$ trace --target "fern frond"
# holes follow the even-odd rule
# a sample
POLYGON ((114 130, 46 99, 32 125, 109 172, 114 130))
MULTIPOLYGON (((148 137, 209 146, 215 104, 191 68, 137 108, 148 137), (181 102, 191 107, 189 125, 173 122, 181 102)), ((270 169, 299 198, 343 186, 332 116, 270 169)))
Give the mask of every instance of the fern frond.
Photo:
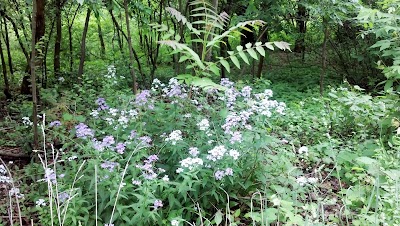
POLYGON ((181 52, 182 53, 186 55, 188 57, 185 59, 189 59, 195 62, 196 66, 203 70, 205 69, 205 65, 204 64, 201 60, 198 54, 185 44, 172 40, 163 40, 157 42, 162 45, 166 45, 174 49, 175 50, 180 50, 181 52))
POLYGON ((174 8, 170 7, 166 7, 166 9, 165 10, 171 14, 173 16, 174 16, 177 21, 180 22, 185 25, 187 22, 188 21, 185 16, 180 13, 182 12, 180 12, 174 8))

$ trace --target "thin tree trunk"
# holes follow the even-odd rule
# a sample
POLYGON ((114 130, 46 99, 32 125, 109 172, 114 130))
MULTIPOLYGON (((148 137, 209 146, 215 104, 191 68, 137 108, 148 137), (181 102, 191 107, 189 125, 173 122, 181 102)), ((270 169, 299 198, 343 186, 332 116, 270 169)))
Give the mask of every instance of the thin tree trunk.
MULTIPOLYGON (((7 99, 12 99, 12 96, 10 92, 9 81, 7 75, 7 71, 6 66, 7 68, 3 52, 2 43, 1 37, 0 39, 0 54, 2 69, 4 81, 4 93, 7 99)), ((1 31, 3 30, 1 29, 0 29, 1 31)))
POLYGON ((61 4, 61 0, 57 0, 55 1, 56 15, 56 36, 54 50, 54 73, 57 78, 60 74, 60 57, 61 47, 62 31, 61 4))
MULTIPOLYGON (((109 11, 115 27, 119 30, 125 39, 126 40, 128 41, 128 37, 119 25, 118 22, 115 17, 112 11, 111 10, 109 11)), ((136 62, 137 62, 138 66, 138 70, 141 76, 144 77, 144 74, 142 70, 138 55, 137 54, 135 50, 134 50, 132 46, 129 51, 133 50, 132 51, 136 62)))
POLYGON ((38 121, 37 112, 37 103, 36 76, 35 72, 36 66, 35 68, 36 62, 36 47, 35 49, 36 42, 37 36, 36 38, 37 32, 37 22, 36 24, 38 12, 37 4, 39 0, 33 0, 32 23, 32 47, 31 62, 30 60, 31 66, 31 75, 32 91, 33 113, 33 125, 34 141, 33 146, 34 150, 39 148, 38 141, 38 129, 37 125, 38 121))
POLYGON ((127 33, 128 43, 130 55, 130 59, 129 63, 130 71, 132 77, 133 83, 133 93, 136 94, 137 92, 136 76, 135 73, 133 66, 134 62, 133 50, 132 45, 131 36, 129 22, 129 16, 127 0, 124 0, 125 17, 127 29, 127 33))
POLYGON ((13 29, 19 44, 24 55, 26 59, 28 64, 29 64, 30 60, 30 57, 27 50, 26 49, 21 38, 19 34, 18 28, 16 24, 12 19, 12 18, 8 16, 8 15, 3 12, 5 11, 0 11, 0 15, 7 19, 12 25, 13 27, 13 29))
POLYGON ((8 60, 9 70, 12 76, 14 73, 12 61, 12 58, 10 48, 10 44, 8 31, 7 22, 5 18, 3 18, 5 30, 5 40, 7 52, 8 60))
POLYGON ((82 33, 81 48, 80 54, 81 54, 80 58, 80 62, 78 72, 78 78, 80 84, 82 82, 82 78, 84 66, 86 51, 86 39, 89 23, 89 22, 91 11, 90 7, 87 11, 86 17, 83 34, 82 33))
POLYGON ((105 47, 105 41, 104 43, 103 33, 101 27, 100 21, 99 20, 97 21, 98 33, 100 43, 101 51, 101 57, 104 58, 106 50, 105 47))
MULTIPOLYGON (((264 43, 269 41, 269 34, 267 26, 265 26, 261 29, 262 31, 262 32, 259 37, 257 41, 259 41, 259 40, 264 43)), ((257 68, 257 72, 256 77, 260 79, 262 76, 262 72, 265 59, 265 56, 260 55, 260 57, 257 68)), ((266 52, 265 54, 267 54, 266 52)))
POLYGON ((328 24, 327 24, 325 19, 323 19, 324 33, 323 45, 322 52, 322 70, 320 76, 320 95, 322 96, 324 92, 324 80, 326 75, 327 59, 327 45, 329 33, 328 24))
MULTIPOLYGON (((47 57, 50 41, 51 40, 47 40, 46 45, 45 43, 44 53, 43 62, 42 66, 44 70, 43 69, 43 74, 41 83, 43 88, 47 88, 47 76, 48 72, 47 67, 47 57)), ((50 33, 49 31, 48 37, 52 37, 53 32, 54 30, 54 26, 56 21, 54 20, 53 19, 51 26, 50 33)))
POLYGON ((304 62, 305 46, 305 36, 307 28, 306 23, 307 25, 307 12, 306 8, 302 3, 298 2, 298 6, 296 18, 296 24, 297 24, 300 37, 297 38, 295 42, 295 46, 293 51, 297 53, 301 53, 302 55, 302 59, 304 62))
POLYGON ((73 19, 72 17, 71 22, 68 18, 68 27, 69 45, 69 51, 70 59, 69 57, 70 70, 72 73, 73 69, 73 59, 74 61, 73 52, 73 44, 72 33, 72 29, 75 19, 80 8, 80 6, 79 4, 74 13, 73 19))

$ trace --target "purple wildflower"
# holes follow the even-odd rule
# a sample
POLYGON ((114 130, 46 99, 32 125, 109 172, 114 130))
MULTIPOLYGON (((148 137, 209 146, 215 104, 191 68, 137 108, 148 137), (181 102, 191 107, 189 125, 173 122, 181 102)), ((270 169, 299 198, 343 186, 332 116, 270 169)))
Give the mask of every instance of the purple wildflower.
POLYGON ((119 143, 116 145, 116 149, 117 153, 122 154, 124 153, 125 149, 125 144, 120 142, 121 143, 119 143))
POLYGON ((111 172, 115 169, 114 168, 118 166, 118 163, 109 161, 107 161, 103 162, 100 166, 102 167, 100 168, 107 169, 111 172))
POLYGON ((220 82, 220 86, 221 85, 225 87, 229 88, 233 87, 234 83, 235 82, 232 82, 228 79, 230 78, 222 78, 220 82))
POLYGON ((232 136, 230 140, 230 143, 233 144, 237 142, 241 143, 242 141, 242 134, 238 131, 236 131, 231 134, 232 136))
POLYGON ((135 130, 132 130, 130 133, 129 139, 132 139, 136 137, 137 133, 135 130))
POLYGON ((109 109, 109 107, 106 103, 105 99, 103 98, 98 98, 96 101, 97 106, 98 104, 98 109, 99 111, 109 109))
POLYGON ((114 137, 110 135, 111 136, 107 136, 103 138, 102 145, 105 147, 109 147, 113 144, 115 143, 114 137))
POLYGON ((153 204, 153 206, 155 210, 161 207, 163 207, 163 204, 161 200, 155 200, 153 204))
POLYGON ((231 168, 226 168, 225 171, 225 175, 228 176, 232 176, 233 174, 233 169, 231 168))
POLYGON ((79 123, 79 124, 75 126, 76 130, 76 136, 79 138, 85 138, 89 136, 89 137, 93 137, 94 135, 93 129, 92 131, 88 126, 83 123, 79 123))
POLYGON ((245 100, 249 100, 251 96, 251 94, 252 88, 250 86, 246 86, 242 88, 241 94, 244 98, 245 100))
POLYGON ((223 171, 217 170, 214 175, 215 179, 218 180, 222 180, 225 175, 225 171, 223 171))
POLYGON ((148 98, 151 97, 150 91, 148 90, 144 90, 136 96, 135 100, 135 104, 139 106, 143 106, 144 105, 148 102, 148 98))
POLYGON ((148 136, 143 136, 138 138, 141 143, 142 143, 146 146, 152 146, 150 145, 152 141, 152 139, 148 136))
POLYGON ((62 192, 58 194, 58 198, 61 203, 65 202, 66 200, 70 198, 70 195, 66 192, 62 192))
POLYGON ((57 127, 61 126, 61 122, 57 120, 52 122, 51 122, 49 126, 52 127, 57 127))
POLYGON ((158 160, 159 159, 157 155, 151 155, 147 158, 148 159, 143 162, 150 164, 158 160))

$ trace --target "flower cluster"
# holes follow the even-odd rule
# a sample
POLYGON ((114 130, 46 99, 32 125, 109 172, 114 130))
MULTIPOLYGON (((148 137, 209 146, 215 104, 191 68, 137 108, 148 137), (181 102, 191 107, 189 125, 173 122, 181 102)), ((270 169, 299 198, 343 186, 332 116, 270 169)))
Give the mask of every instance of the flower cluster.
POLYGON ((7 184, 12 182, 11 178, 7 176, 6 177, 7 171, 4 165, 1 164, 0 167, 0 183, 5 183, 7 184))
POLYGON ((176 145, 177 142, 182 140, 182 132, 180 130, 176 130, 172 132, 171 132, 167 138, 166 137, 165 141, 169 142, 170 140, 172 145, 176 145))
POLYGON ((214 161, 221 160, 227 150, 226 149, 223 145, 220 145, 215 147, 209 151, 207 152, 209 153, 206 158, 209 160, 214 161))
MULTIPOLYGON (((141 169, 143 177, 148 180, 151 180, 155 179, 158 175, 155 170, 153 166, 154 163, 159 160, 158 156, 156 155, 150 155, 144 160, 144 164, 143 165, 137 164, 136 167, 137 168, 141 169)), ((160 169, 159 170, 160 172, 164 172, 166 170, 160 169)))
POLYGON ((51 127, 57 127, 61 126, 61 122, 57 120, 52 122, 48 125, 51 127))
POLYGON ((93 137, 94 135, 94 131, 88 127, 88 126, 83 123, 79 123, 76 127, 75 125, 76 132, 76 136, 79 138, 84 138, 84 139, 88 137, 93 137))
POLYGON ((313 177, 307 178, 303 176, 296 178, 296 182, 301 186, 305 186, 307 184, 314 184, 318 182, 318 179, 313 177))
POLYGON ((199 166, 203 166, 203 161, 202 159, 197 157, 195 158, 188 157, 188 158, 181 160, 180 163, 181 167, 188 168, 190 170, 194 169, 194 168, 199 166))
POLYGON ((138 106, 143 106, 147 104, 148 100, 151 96, 150 91, 148 90, 143 90, 143 91, 136 95, 135 100, 135 104, 138 106))
POLYGON ((106 103, 105 99, 100 97, 100 99, 99 97, 96 101, 97 106, 98 104, 98 108, 97 110, 99 111, 109 109, 109 107, 106 103))
POLYGON ((113 172, 115 168, 117 168, 119 165, 119 163, 115 162, 108 161, 104 161, 100 166, 101 168, 109 170, 111 172, 113 172))
POLYGON ((22 117, 22 122, 24 125, 31 126, 33 125, 33 122, 31 122, 29 117, 22 117))
POLYGON ((226 176, 232 176, 233 174, 233 169, 231 168, 227 168, 224 170, 217 170, 214 174, 215 179, 217 180, 221 180, 226 176))

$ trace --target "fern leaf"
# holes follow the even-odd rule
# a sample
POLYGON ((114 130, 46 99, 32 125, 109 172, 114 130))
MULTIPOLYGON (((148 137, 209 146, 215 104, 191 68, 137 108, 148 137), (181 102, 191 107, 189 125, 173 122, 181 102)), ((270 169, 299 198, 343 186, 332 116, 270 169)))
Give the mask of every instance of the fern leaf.
POLYGON ((171 7, 166 7, 166 9, 165 10, 175 17, 175 19, 179 22, 183 22, 181 23, 186 24, 188 20, 187 20, 185 16, 181 14, 182 13, 177 10, 171 7))

